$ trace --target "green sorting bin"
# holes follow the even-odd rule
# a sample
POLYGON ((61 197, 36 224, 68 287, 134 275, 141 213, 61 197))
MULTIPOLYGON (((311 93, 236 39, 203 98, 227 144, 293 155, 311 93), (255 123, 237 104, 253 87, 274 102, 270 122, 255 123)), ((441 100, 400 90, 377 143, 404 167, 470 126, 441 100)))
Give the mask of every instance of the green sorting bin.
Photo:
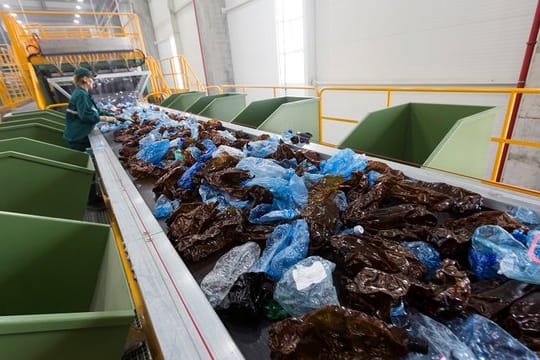
POLYGON ((62 123, 55 121, 50 120, 43 118, 32 118, 30 119, 26 119, 14 120, 0 123, 0 128, 5 127, 20 125, 31 124, 40 124, 44 125, 64 131, 65 125, 62 123))
POLYGON ((65 119, 65 115, 57 111, 51 110, 38 110, 34 111, 22 112, 13 113, 8 116, 2 117, 2 122, 6 122, 25 119, 38 117, 47 119, 53 121, 64 123, 65 119))
POLYGON ((0 289, 2 296, 0 303, 0 347, 3 359, 23 359, 27 360, 48 359, 121 359, 129 328, 134 318, 134 308, 114 237, 109 226, 76 221, 4 212, 0 212, 0 226, 2 233, 0 244, 0 289))
POLYGON ((437 104, 409 103, 373 112, 366 116, 338 146, 342 148, 348 147, 375 155, 379 155, 417 164, 426 167, 431 167, 475 177, 482 177, 486 166, 491 135, 495 121, 500 114, 500 108, 481 106, 437 104))
POLYGON ((88 154, 78 151, 38 141, 22 137, 16 138, 0 140, 0 152, 13 151, 56 161, 62 162, 92 170, 94 170, 93 162, 88 154))
POLYGON ((206 96, 201 97, 184 111, 210 118, 215 118, 224 121, 231 121, 241 110, 245 108, 246 100, 245 102, 246 94, 234 93, 230 93, 226 94, 222 94, 206 96))
POLYGON ((318 98, 308 97, 295 97, 288 96, 262 100, 253 101, 232 120, 231 123, 279 134, 291 128, 294 132, 310 132, 313 136, 311 141, 319 142, 318 112, 318 98))
POLYGON ((24 137, 64 147, 68 147, 63 137, 63 131, 52 127, 40 124, 31 123, 28 124, 4 127, 0 127, 0 140, 18 137, 24 137))
POLYGON ((91 184, 94 173, 94 169, 91 161, 84 167, 17 152, 13 151, 0 152, 0 169, 2 169, 2 176, 0 176, 0 211, 6 211, 29 214, 80 220, 84 214, 91 184))
POLYGON ((169 106, 176 98, 176 97, 180 95, 182 93, 174 93, 170 95, 165 99, 164 98, 163 102, 159 105, 165 107, 169 107, 169 106))
POLYGON ((170 95, 167 99, 164 100, 161 106, 181 111, 184 111, 196 102, 201 97, 205 96, 205 92, 193 91, 189 91, 191 92, 178 93, 170 95))

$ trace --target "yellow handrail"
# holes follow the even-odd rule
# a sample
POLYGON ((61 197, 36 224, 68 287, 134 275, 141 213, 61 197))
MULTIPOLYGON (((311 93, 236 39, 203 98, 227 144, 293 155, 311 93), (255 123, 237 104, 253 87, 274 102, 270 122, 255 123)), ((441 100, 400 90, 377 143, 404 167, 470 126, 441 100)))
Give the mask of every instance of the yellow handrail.
POLYGON ((273 96, 276 97, 278 89, 286 90, 290 89, 299 90, 308 90, 312 91, 317 95, 317 88, 313 86, 295 85, 245 85, 234 84, 230 85, 219 85, 223 89, 241 89, 244 93, 248 89, 273 89, 273 96))
POLYGON ((46 106, 45 109, 52 109, 60 107, 68 106, 70 104, 68 103, 54 103, 56 104, 51 104, 46 106))

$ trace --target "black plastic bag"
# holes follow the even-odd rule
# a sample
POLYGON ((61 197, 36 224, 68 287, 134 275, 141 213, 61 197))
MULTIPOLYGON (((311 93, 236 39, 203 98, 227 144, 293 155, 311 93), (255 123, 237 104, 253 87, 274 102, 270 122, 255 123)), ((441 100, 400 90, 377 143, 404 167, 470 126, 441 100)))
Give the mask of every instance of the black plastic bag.
POLYGON ((240 275, 231 288, 226 296, 215 309, 218 314, 233 318, 239 320, 252 321, 265 316, 265 307, 272 299, 276 283, 274 279, 265 273, 260 272, 258 273, 249 272, 240 275))

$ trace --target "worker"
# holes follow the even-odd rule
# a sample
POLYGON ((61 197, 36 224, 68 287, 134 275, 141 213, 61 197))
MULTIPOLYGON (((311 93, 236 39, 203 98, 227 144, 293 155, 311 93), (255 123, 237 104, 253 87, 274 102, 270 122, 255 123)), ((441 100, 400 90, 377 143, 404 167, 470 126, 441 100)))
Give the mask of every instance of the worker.
POLYGON ((88 69, 83 67, 79 67, 75 71, 73 80, 75 85, 75 89, 72 93, 66 113, 66 121, 64 133, 64 138, 70 148, 81 151, 86 151, 90 146, 88 136, 95 126, 99 121, 116 122, 115 118, 99 111, 89 92, 93 87, 95 74, 88 69))
MULTIPOLYGON (((93 88, 95 74, 85 67, 80 67, 75 70, 73 80, 75 87, 72 93, 66 113, 64 136, 63 136, 69 148, 84 152, 91 147, 88 136, 99 121, 116 122, 115 118, 99 111, 89 92, 93 88)), ((97 210, 105 209, 102 196, 98 193, 94 178, 92 183, 88 200, 88 207, 97 210)))

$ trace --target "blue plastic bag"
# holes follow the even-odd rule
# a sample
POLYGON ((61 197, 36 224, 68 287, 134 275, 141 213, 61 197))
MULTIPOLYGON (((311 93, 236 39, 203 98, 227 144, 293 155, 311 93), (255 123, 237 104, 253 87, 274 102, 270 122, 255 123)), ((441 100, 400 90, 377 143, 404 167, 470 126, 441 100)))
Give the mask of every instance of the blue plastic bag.
POLYGON ((219 211, 226 207, 231 206, 237 208, 243 208, 249 205, 249 201, 243 201, 239 200, 228 194, 218 189, 213 186, 206 183, 202 183, 199 188, 199 193, 202 199, 205 204, 217 202, 219 211))
POLYGON ((184 189, 192 189, 193 185, 192 176, 203 167, 204 163, 212 157, 212 155, 216 150, 216 146, 209 140, 205 144, 207 149, 205 153, 199 157, 198 161, 185 171, 177 182, 180 187, 184 189))
POLYGON ((264 158, 274 153, 277 149, 279 145, 279 140, 271 137, 269 139, 265 140, 252 141, 245 145, 243 150, 245 155, 248 156, 260 158, 264 158))
POLYGON ((293 173, 288 181, 283 179, 262 177, 264 178, 255 178, 245 182, 244 186, 249 187, 256 185, 263 187, 270 191, 273 195, 274 199, 273 198, 274 209, 300 209, 306 206, 308 201, 308 192, 306 187, 302 178, 293 173))
POLYGON ((248 218, 249 222, 255 224, 266 224, 286 220, 291 220, 295 218, 298 214, 296 211, 289 209, 276 210, 272 204, 267 204, 263 203, 256 206, 251 209, 248 218))
POLYGON ((413 241, 411 242, 404 242, 400 245, 405 248, 415 255, 427 268, 427 273, 425 279, 429 281, 435 273, 438 268, 439 270, 441 263, 440 255, 434 247, 427 243, 422 241, 413 241))
POLYGON ((276 227, 266 243, 266 246, 261 257, 250 270, 250 272, 265 272, 277 280, 281 278, 283 273, 299 261, 306 257, 309 244, 309 236, 308 227, 306 221, 302 219, 297 220, 290 224, 283 224, 276 227))
POLYGON ((238 162, 236 168, 250 171, 250 175, 255 178, 287 179, 295 172, 284 168, 278 164, 273 160, 268 159, 264 159, 253 157, 246 157, 238 162))
POLYGON ((349 179, 351 175, 354 171, 363 171, 367 165, 367 160, 365 156, 360 154, 357 154, 352 150, 348 148, 339 151, 327 160, 321 162, 320 167, 320 173, 324 175, 332 174, 333 175, 340 175, 347 179, 349 179))
POLYGON ((403 359, 410 360, 426 360, 441 359, 464 360, 476 360, 477 358, 471 349, 456 336, 449 328, 425 315, 417 312, 412 312, 409 316, 409 327, 407 330, 412 337, 422 339, 428 343, 428 354, 410 353, 403 359))
POLYGON ((491 279, 501 274, 509 278, 529 283, 540 284, 540 264, 536 263, 529 257, 527 247, 517 240, 505 230, 499 226, 493 225, 485 225, 476 229, 473 235, 471 248, 469 254, 469 261, 471 269, 479 279, 491 279))
POLYGON ((495 323, 485 317, 474 314, 465 319, 458 319, 451 321, 446 324, 451 331, 464 343, 470 348, 479 359, 501 360, 512 359, 538 360, 537 355, 495 323))
POLYGON ((517 219, 518 221, 527 226, 533 228, 540 225, 540 217, 533 211, 527 207, 519 206, 520 207, 515 207, 511 210, 508 213, 517 219))
POLYGON ((181 201, 177 200, 170 201, 165 195, 160 195, 156 201, 155 204, 153 213, 156 218, 160 219, 168 217, 175 209, 179 207, 181 201))
POLYGON ((136 155, 136 157, 145 161, 153 164, 158 166, 159 163, 169 150, 170 145, 169 140, 163 140, 150 144, 141 149, 136 155))
POLYGON ((192 146, 187 147, 185 151, 189 152, 196 161, 200 158, 201 154, 201 150, 195 146, 191 145, 192 146))
POLYGON ((372 187, 381 175, 380 173, 374 170, 370 170, 367 174, 368 182, 369 187, 372 187))
POLYGON ((297 317, 319 308, 325 305, 340 305, 337 296, 336 290, 333 284, 332 273, 335 268, 335 264, 318 256, 312 256, 298 262, 285 272, 281 280, 277 283, 273 298, 291 315, 297 317))

